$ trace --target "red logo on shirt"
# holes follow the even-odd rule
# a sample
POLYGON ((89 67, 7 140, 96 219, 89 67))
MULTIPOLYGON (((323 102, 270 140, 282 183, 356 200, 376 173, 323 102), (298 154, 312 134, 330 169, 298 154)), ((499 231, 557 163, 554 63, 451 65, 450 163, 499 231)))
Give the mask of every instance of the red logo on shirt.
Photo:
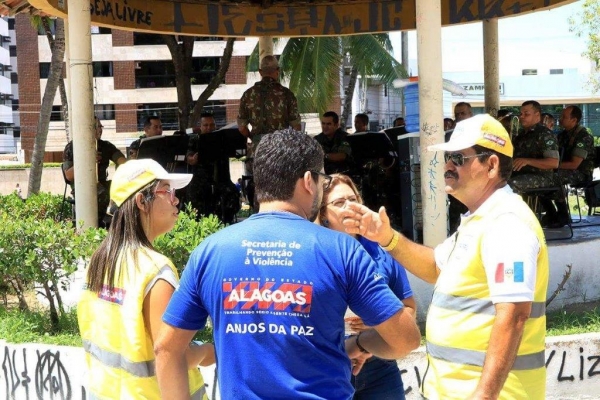
POLYGON ((267 310, 286 311, 302 313, 310 313, 312 298, 312 286, 303 284, 293 283, 287 283, 266 282, 261 285, 259 281, 240 281, 236 282, 223 282, 222 288, 224 296, 224 310, 267 310))

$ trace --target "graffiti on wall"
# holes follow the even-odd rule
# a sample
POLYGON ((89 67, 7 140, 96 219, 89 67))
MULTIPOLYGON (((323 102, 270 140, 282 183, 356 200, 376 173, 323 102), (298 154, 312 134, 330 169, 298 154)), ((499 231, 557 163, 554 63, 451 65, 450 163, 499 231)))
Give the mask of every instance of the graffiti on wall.
MULTIPOLYGON (((0 379, 7 399, 73 399, 73 390, 67 369, 60 359, 61 354, 59 350, 53 351, 49 350, 43 351, 35 350, 35 357, 28 357, 28 351, 27 347, 13 348, 4 345, 1 368, 2 372, 0 379), (32 359, 36 361, 31 364, 32 359)), ((76 369, 71 372, 82 373, 76 369)))

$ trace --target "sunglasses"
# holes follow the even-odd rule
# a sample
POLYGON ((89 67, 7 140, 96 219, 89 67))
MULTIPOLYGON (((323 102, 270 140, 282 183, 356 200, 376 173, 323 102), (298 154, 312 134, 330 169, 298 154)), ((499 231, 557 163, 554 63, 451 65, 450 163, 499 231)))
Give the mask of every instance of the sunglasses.
POLYGON ((332 176, 316 171, 309 171, 313 174, 315 174, 324 178, 323 185, 323 189, 325 190, 329 188, 333 179, 332 176))
POLYGON ((175 201, 176 197, 175 189, 166 189, 164 190, 157 190, 153 193, 158 194, 167 194, 170 196, 169 199, 172 205, 175 201))
POLYGON ((461 153, 446 153, 444 154, 444 158, 445 162, 452 161, 452 163, 456 166, 462 166, 465 164, 465 160, 473 158, 480 157, 478 156, 490 155, 490 153, 484 152, 483 153, 479 153, 474 155, 468 156, 466 156, 461 153))

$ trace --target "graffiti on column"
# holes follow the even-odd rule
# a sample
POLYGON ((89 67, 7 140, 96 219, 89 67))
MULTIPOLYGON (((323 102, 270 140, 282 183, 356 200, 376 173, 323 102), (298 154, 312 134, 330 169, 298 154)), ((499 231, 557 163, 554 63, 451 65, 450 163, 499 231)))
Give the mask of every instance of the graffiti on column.
POLYGON ((72 399, 72 394, 70 380, 69 376, 64 366, 60 360, 60 350, 53 353, 49 350, 40 354, 39 350, 36 350, 38 360, 35 370, 35 384, 37 397, 41 399, 45 398, 60 399, 72 399))

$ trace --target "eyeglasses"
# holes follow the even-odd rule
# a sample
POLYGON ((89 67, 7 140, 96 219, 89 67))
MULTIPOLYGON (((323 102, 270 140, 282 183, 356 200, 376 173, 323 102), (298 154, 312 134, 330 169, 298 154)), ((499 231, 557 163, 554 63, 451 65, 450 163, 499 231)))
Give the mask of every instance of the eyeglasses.
POLYGON ((469 156, 466 156, 461 153, 445 153, 444 155, 444 159, 446 163, 451 160, 454 165, 457 166, 462 166, 465 164, 465 160, 477 157, 486 155, 490 155, 490 153, 484 152, 482 153, 481 153, 469 156))
POLYGON ((157 190, 153 193, 158 194, 169 194, 170 198, 169 198, 171 203, 173 204, 175 202, 176 196, 175 189, 166 189, 162 190, 157 190))
POLYGON ((349 202, 358 202, 358 200, 357 196, 349 196, 351 197, 343 198, 339 198, 331 201, 326 204, 328 205, 332 205, 337 208, 344 208, 348 201, 349 202))
POLYGON ((315 174, 324 178, 323 185, 323 189, 325 190, 329 188, 333 179, 332 176, 316 171, 309 171, 313 174, 315 174))

